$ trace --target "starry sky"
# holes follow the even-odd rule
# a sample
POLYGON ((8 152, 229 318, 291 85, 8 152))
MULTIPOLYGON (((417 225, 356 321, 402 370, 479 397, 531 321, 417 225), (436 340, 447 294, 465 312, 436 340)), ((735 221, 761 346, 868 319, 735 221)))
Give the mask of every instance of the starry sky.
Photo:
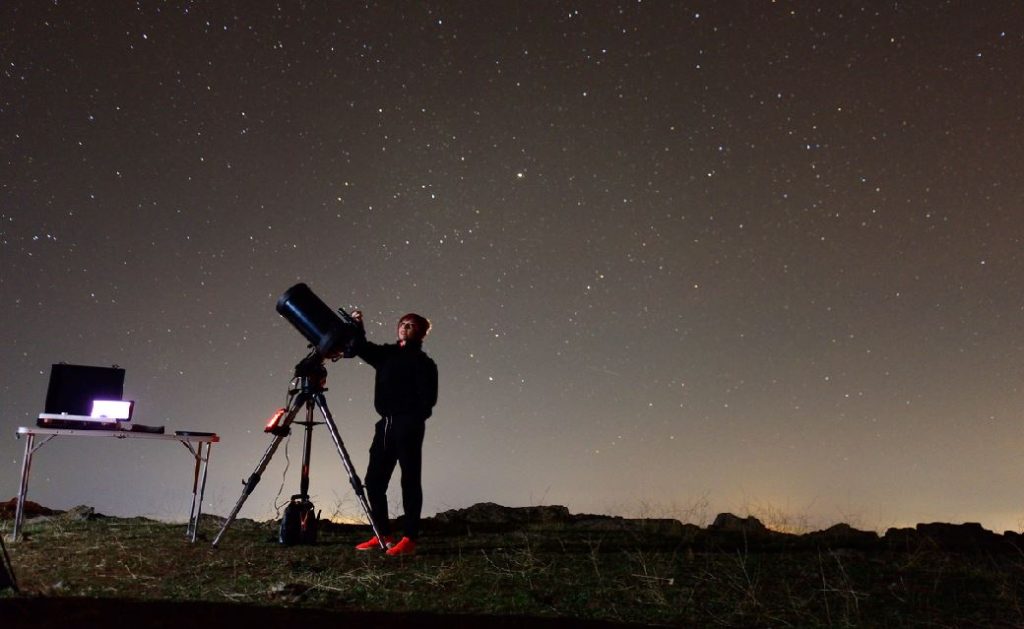
MULTIPOLYGON (((722 511, 756 515, 780 528, 823 527, 841 521, 870 530, 929 521, 976 522, 999 532, 1024 527, 1024 423, 1022 419, 1024 280, 1024 6, 1019 2, 472 2, 53 2, 0 4, 0 387, 5 435, 0 441, 0 499, 16 495, 24 443, 14 433, 42 411, 51 364, 118 365, 126 370, 125 397, 136 400, 136 423, 216 432, 203 511, 226 516, 269 443, 262 422, 283 403, 294 366, 306 353, 306 340, 274 310, 279 295, 304 281, 330 306, 364 310, 371 341, 392 342, 400 315, 418 311, 434 323, 424 347, 440 366, 440 398, 424 442, 424 515, 487 501, 513 506, 560 504, 578 512, 675 517, 700 524, 722 511)), ((48 443, 36 454, 28 498, 55 509, 87 503, 105 514, 185 521, 193 464, 178 444, 65 438, 48 443)), ((372 368, 355 359, 329 363, 328 401, 358 472, 364 474, 373 426, 372 368)), ((310 494, 326 518, 361 514, 326 428, 314 429, 310 494)), ((300 431, 276 455, 239 517, 268 518, 299 488, 300 431)), ((391 511, 402 511, 395 473, 391 511)))

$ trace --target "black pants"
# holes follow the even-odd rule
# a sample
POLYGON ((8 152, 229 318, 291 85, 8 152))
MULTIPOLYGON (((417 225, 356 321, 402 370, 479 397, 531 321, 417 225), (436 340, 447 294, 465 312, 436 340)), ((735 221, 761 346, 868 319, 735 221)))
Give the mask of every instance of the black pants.
POLYGON ((423 498, 421 480, 422 446, 425 430, 425 420, 418 417, 397 416, 382 419, 376 423, 374 436, 370 449, 370 456, 365 483, 372 516, 381 535, 391 535, 387 497, 388 486, 397 462, 401 469, 401 482, 404 517, 404 535, 413 539, 418 538, 423 498))

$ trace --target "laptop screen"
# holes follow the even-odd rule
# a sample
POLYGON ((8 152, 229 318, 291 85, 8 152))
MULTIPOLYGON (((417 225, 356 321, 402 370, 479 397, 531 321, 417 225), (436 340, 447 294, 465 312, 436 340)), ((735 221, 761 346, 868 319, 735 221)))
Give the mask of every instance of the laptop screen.
POLYGON ((94 418, 103 418, 121 421, 127 421, 131 419, 134 406, 134 401, 109 400, 94 400, 90 416, 94 418))
POLYGON ((91 416, 93 400, 122 400, 125 370, 117 367, 105 367, 74 365, 62 363, 52 365, 46 399, 44 413, 64 414, 91 416))

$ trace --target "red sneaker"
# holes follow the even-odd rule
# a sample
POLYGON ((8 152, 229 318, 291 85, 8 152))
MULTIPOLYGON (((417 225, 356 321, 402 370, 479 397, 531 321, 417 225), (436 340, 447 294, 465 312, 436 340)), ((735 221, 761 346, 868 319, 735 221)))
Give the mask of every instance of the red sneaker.
MULTIPOLYGON (((355 549, 361 551, 372 550, 381 548, 381 545, 377 537, 375 536, 370 539, 355 546, 355 549)), ((394 545, 394 537, 389 535, 383 537, 386 547, 389 548, 394 545)))
POLYGON ((414 555, 415 553, 416 543, 411 539, 407 537, 403 537, 399 542, 387 550, 386 553, 389 556, 414 555))

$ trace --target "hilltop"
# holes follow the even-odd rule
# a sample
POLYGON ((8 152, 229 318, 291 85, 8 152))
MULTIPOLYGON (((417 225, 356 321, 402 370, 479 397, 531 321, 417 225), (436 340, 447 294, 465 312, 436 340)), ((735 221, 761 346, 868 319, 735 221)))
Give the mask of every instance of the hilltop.
MULTIPOLYGON (((258 620, 262 626, 331 625, 346 621, 378 626, 566 627, 681 626, 1024 626, 1024 554, 1019 533, 994 534, 975 523, 929 523, 877 533, 841 524, 799 535, 771 530, 755 517, 722 513, 704 527, 664 518, 633 518, 573 513, 561 506, 511 507, 484 502, 424 519, 424 533, 416 557, 395 559, 351 549, 369 533, 368 526, 322 522, 315 545, 281 546, 275 521, 236 520, 216 549, 209 542, 225 521, 214 514, 201 517, 199 544, 184 540, 184 525, 104 516, 84 506, 62 512, 28 504, 25 540, 7 544, 22 593, 0 595, 0 614, 5 626, 66 626, 69 615, 81 621, 76 626, 105 626, 127 613, 143 626, 221 626, 231 620, 258 620)), ((10 531, 10 504, 0 505, 0 529, 10 531)))

